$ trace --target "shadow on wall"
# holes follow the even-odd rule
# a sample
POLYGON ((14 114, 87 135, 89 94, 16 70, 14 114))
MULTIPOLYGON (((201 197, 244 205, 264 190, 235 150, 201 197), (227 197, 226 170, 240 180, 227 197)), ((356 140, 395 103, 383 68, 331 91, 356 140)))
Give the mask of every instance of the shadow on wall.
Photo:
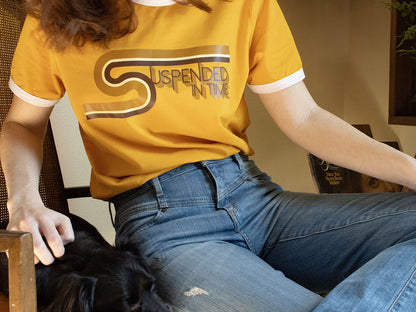
POLYGON ((374 78, 370 81, 364 76, 369 75, 356 65, 349 66, 345 100, 344 109, 344 118, 347 122, 355 124, 371 124, 372 130, 375 138, 382 141, 400 141, 392 127, 388 123, 388 105, 389 93, 388 74, 384 75, 374 73, 374 78))

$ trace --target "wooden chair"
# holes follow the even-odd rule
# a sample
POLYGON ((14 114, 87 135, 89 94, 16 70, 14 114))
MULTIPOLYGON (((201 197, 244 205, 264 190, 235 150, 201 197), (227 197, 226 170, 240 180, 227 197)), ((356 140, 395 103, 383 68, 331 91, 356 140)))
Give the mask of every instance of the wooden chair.
MULTIPOLYGON (((8 291, 9 295, 8 304, 10 311, 23 312, 36 312, 36 294, 33 255, 32 236, 28 233, 5 231, 8 221, 8 213, 6 205, 7 199, 7 192, 3 174, 0 167, 0 256, 2 261, 8 263, 8 273, 0 270, 0 284, 9 279, 8 291), (8 262, 5 255, 4 251, 8 251, 8 262)), ((8 82, 10 74, 10 67, 13 55, 25 17, 25 13, 22 7, 22 0, 0 0, 0 83, 0 127, 8 111, 13 96, 8 87, 8 82)), ((42 198, 47 207, 65 213, 69 212, 67 199, 71 198, 90 197, 89 187, 72 188, 65 189, 63 182, 52 131, 49 124, 44 145, 44 158, 39 187, 42 198)), ((7 299, 0 296, 0 311, 7 311, 7 299)))
POLYGON ((0 230, 0 252, 8 252, 9 262, 9 280, 11 281, 8 301, 6 296, 2 296, 0 307, 2 311, 7 311, 10 305, 10 311, 28 311, 36 311, 36 296, 35 273, 33 261, 33 255, 32 238, 29 233, 0 230))

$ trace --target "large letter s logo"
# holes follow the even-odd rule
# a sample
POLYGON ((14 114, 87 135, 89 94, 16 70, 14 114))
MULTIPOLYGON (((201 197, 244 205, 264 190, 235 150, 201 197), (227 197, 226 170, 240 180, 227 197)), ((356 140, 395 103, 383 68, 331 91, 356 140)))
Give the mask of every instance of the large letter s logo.
POLYGON ((110 96, 118 96, 123 95, 132 90, 137 91, 137 98, 121 102, 96 103, 84 104, 84 108, 87 119, 100 118, 124 118, 144 113, 150 110, 154 106, 156 98, 156 91, 153 83, 149 77, 140 72, 126 70, 130 67, 136 66, 146 66, 149 62, 146 53, 150 50, 113 50, 101 56, 97 61, 94 72, 94 77, 97 87, 104 93, 110 96), (112 69, 126 68, 124 72, 115 78, 112 74, 112 69))

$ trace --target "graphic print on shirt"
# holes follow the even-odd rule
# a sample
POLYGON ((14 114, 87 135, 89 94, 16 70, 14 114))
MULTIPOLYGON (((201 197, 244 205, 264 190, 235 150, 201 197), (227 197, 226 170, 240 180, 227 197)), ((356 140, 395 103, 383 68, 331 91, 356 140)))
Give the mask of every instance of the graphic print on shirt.
POLYGON ((85 113, 87 119, 102 118, 126 118, 148 112, 156 104, 157 92, 156 88, 166 87, 177 93, 182 92, 189 92, 196 99, 210 97, 214 99, 229 98, 229 71, 226 65, 230 63, 229 46, 215 45, 176 50, 155 50, 145 49, 113 50, 106 53, 99 58, 95 66, 94 77, 97 87, 105 94, 113 97, 124 95, 133 90, 138 94, 134 99, 126 100, 121 102, 91 103, 83 105, 85 113))

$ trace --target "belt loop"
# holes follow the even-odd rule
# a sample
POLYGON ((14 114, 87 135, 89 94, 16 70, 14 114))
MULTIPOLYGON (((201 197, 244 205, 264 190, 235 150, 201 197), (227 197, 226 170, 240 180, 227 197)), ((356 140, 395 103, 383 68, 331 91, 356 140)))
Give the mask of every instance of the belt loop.
POLYGON ((160 208, 167 208, 167 203, 164 196, 163 190, 158 177, 156 177, 151 180, 151 181, 153 185, 156 195, 157 200, 160 208))
POLYGON ((240 154, 238 153, 236 154, 235 154, 231 156, 233 159, 237 164, 240 170, 243 168, 243 159, 242 159, 240 154))

